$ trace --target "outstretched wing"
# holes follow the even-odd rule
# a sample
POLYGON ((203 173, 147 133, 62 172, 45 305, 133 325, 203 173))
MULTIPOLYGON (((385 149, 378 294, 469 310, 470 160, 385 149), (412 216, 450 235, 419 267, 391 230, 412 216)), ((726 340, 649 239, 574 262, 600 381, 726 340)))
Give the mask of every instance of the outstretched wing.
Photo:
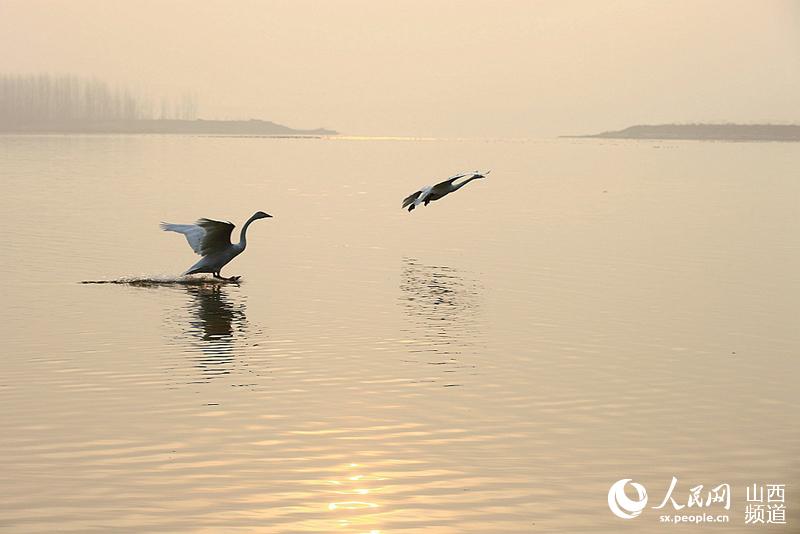
POLYGON ((419 196, 422 192, 422 190, 419 190, 405 198, 403 201, 402 208, 405 208, 414 202, 419 196))
POLYGON ((205 234, 201 242, 201 255, 206 255, 223 250, 231 246, 231 242, 230 237, 235 225, 229 222, 223 222, 203 218, 198 220, 196 224, 204 230, 205 234))
POLYGON ((165 231, 171 231, 183 234, 186 238, 193 251, 199 255, 202 255, 202 242, 206 232, 203 228, 197 225, 176 224, 161 222, 160 227, 165 231))
POLYGON ((432 186, 427 186, 409 196, 404 199, 402 208, 404 208, 412 204, 417 205, 421 204, 430 194, 433 188, 432 186))
POLYGON ((166 231, 171 231, 183 234, 193 251, 199 255, 204 256, 223 249, 231 245, 230 238, 231 233, 235 225, 229 222, 216 221, 204 218, 199 220, 193 225, 181 224, 161 223, 161 228, 166 231))
POLYGON ((461 173, 456 175, 452 176, 445 180, 435 185, 434 188, 452 184, 452 182, 467 175, 469 173, 461 173))

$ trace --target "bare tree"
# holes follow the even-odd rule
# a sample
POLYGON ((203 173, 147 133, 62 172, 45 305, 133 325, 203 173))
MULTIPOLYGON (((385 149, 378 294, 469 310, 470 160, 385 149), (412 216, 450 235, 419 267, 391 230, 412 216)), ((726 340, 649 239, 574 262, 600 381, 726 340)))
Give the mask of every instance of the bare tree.
MULTIPOLYGON (((153 101, 135 93, 129 88, 125 87, 112 88, 106 83, 96 79, 82 79, 72 75, 59 76, 43 74, 31 75, 0 75, 0 121, 5 124, 47 123, 58 122, 112 120, 135 120, 155 118, 153 101)), ((196 96, 192 93, 186 93, 177 101, 166 98, 160 99, 160 119, 179 118, 189 120, 196 118, 197 112, 196 96)))

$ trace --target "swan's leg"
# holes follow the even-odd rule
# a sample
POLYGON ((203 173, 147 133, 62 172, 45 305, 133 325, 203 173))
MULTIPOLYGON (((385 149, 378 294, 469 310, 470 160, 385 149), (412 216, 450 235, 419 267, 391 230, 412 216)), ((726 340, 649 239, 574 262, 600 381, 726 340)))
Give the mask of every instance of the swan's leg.
POLYGON ((237 281, 242 277, 240 276, 233 276, 226 278, 227 277, 222 277, 220 273, 216 272, 215 274, 214 272, 214 277, 224 281, 232 282, 236 282, 237 281))

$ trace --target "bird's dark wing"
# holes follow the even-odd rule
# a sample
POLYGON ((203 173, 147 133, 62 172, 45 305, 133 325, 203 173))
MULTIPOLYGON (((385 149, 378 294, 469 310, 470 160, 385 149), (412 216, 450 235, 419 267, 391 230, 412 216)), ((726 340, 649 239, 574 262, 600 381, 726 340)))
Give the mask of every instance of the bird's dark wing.
POLYGON ((448 186, 452 184, 452 182, 467 175, 467 173, 461 173, 463 174, 459 174, 452 176, 445 180, 439 183, 434 186, 434 189, 443 186, 448 186))
POLYGON ((229 222, 222 222, 203 218, 198 220, 196 224, 205 231, 201 244, 201 255, 205 256, 209 254, 221 251, 232 245, 230 237, 235 225, 229 222))
POLYGON ((419 197, 423 190, 419 190, 405 198, 403 201, 402 208, 405 208, 411 204, 419 197))

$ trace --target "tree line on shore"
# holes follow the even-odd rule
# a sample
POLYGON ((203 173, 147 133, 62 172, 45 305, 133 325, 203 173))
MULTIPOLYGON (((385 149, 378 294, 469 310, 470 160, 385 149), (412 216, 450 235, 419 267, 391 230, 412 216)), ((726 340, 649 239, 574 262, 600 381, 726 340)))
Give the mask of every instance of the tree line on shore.
POLYGON ((173 99, 164 97, 157 100, 143 96, 124 86, 114 86, 96 79, 87 79, 72 75, 53 75, 49 74, 21 75, 0 74, 0 120, 7 125, 22 124, 100 121, 121 121, 159 119, 193 120, 197 118, 197 103, 195 95, 188 93, 173 99))

